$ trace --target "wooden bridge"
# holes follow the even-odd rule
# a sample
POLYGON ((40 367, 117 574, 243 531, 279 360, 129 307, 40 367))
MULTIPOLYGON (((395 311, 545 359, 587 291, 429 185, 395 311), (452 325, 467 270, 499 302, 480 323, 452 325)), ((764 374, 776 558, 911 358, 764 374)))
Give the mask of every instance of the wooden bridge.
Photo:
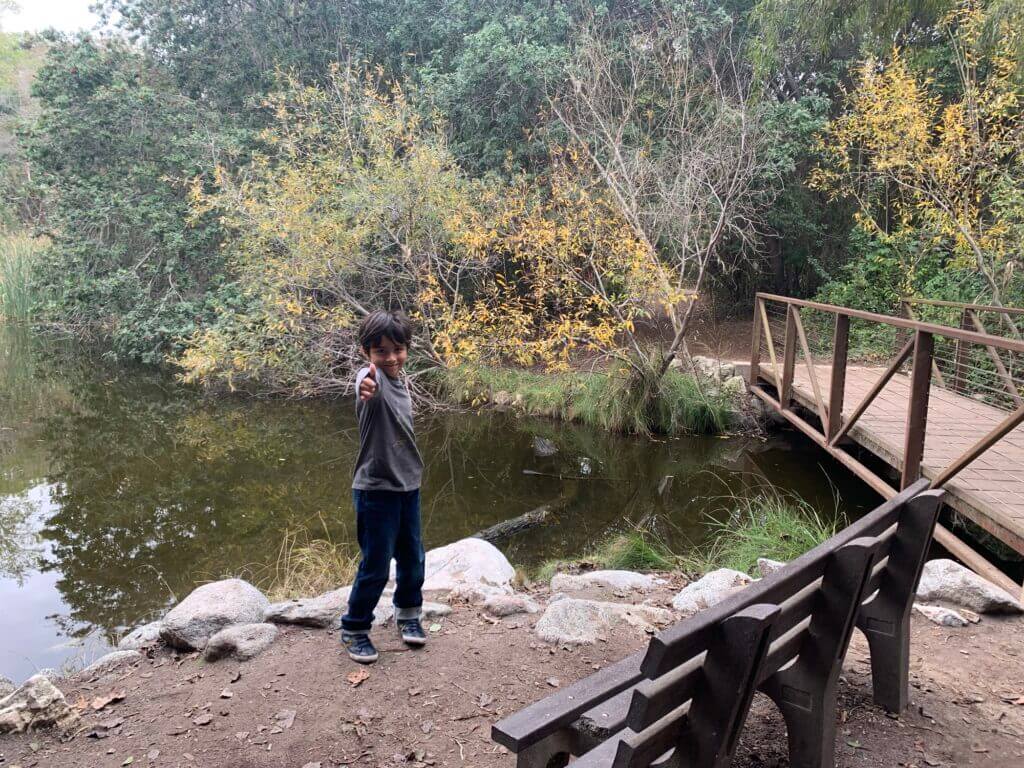
MULTIPOLYGON (((1024 320, 1024 310, 980 305, 910 300, 903 302, 903 317, 894 317, 759 292, 756 299, 749 382, 752 392, 887 499, 923 476, 947 491, 947 505, 1017 553, 1024 554, 1024 379, 1024 341, 1018 325, 1024 320), (879 354, 878 349, 892 349, 892 355, 879 354)), ((1016 594, 1022 589, 984 556, 943 526, 936 526, 935 539, 972 569, 1016 594)))

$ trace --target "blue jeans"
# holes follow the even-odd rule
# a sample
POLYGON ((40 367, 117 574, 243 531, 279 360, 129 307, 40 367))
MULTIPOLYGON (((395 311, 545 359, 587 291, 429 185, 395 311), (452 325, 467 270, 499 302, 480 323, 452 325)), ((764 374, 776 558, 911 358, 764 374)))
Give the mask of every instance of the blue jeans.
POLYGON ((349 599, 347 612, 341 619, 341 629, 351 632, 367 632, 371 629, 374 610, 388 582, 392 557, 396 562, 396 589, 393 597, 397 618, 418 618, 421 612, 425 557, 421 535, 420 510, 420 493, 418 489, 406 492, 352 490, 357 522, 357 535, 362 557, 349 599))

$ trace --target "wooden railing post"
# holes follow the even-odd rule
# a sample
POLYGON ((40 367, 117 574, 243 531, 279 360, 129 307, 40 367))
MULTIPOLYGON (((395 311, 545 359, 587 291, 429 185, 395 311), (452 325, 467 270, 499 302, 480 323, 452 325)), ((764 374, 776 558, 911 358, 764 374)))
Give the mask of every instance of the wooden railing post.
MULTIPOLYGON (((964 390, 966 363, 968 345, 959 338, 955 340, 954 371, 952 388, 954 392, 959 393, 964 390)), ((961 321, 960 326, 961 330, 969 330, 971 326, 968 315, 969 311, 966 307, 961 310, 961 321)))
POLYGON ((828 410, 827 438, 830 442, 841 428, 845 391, 850 321, 849 315, 836 314, 834 330, 833 347, 833 358, 830 383, 830 390, 828 410))
POLYGON ((760 352, 762 332, 762 326, 761 317, 763 300, 755 296, 754 313, 749 375, 748 376, 748 385, 752 387, 757 384, 760 370, 760 352))
POLYGON ((920 478, 920 469, 924 451, 931 374, 934 346, 934 338, 932 334, 918 330, 915 334, 909 401, 905 431, 904 460, 901 483, 901 488, 905 488, 920 478))
POLYGON ((794 307, 787 303, 785 339, 784 344, 782 380, 779 389, 780 405, 783 410, 789 410, 792 393, 792 386, 794 374, 797 339, 796 323, 794 315, 794 307))

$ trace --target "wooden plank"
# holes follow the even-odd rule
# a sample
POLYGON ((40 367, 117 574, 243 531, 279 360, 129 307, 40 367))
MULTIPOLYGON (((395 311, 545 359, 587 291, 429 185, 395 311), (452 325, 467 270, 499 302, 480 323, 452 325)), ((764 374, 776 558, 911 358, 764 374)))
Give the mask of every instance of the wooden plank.
POLYGON ((828 418, 825 404, 822 395, 806 335, 798 308, 792 308, 791 312, 795 325, 798 338, 800 342, 809 376, 811 381, 820 420, 823 430, 827 430, 828 418))
POLYGON ((762 325, 769 352, 771 363, 776 385, 779 383, 779 372, 774 347, 774 342, 767 316, 764 302, 759 300, 758 304, 762 325))
POLYGON ((900 487, 905 488, 920 477, 920 469, 924 451, 932 365, 934 346, 934 338, 931 334, 918 330, 915 335, 910 393, 904 437, 903 464, 900 487))
POLYGON ((846 384, 850 321, 848 316, 836 315, 833 339, 833 362, 830 379, 830 391, 828 413, 827 437, 830 443, 839 431, 841 427, 846 384))
POLYGON ((939 474, 933 483, 933 487, 940 488, 964 469, 1013 429, 1024 421, 1024 405, 1022 405, 1012 413, 992 430, 973 445, 955 461, 939 474))
POLYGON ((763 302, 758 299, 755 299, 756 306, 754 314, 753 323, 750 362, 750 369, 748 373, 748 385, 752 386, 756 384, 758 375, 760 368, 760 349, 762 338, 762 315, 764 311, 763 302))
MULTIPOLYGON (((955 339, 955 345, 953 391, 958 393, 963 391, 966 371, 968 348, 968 344, 959 339, 955 339)), ((961 314, 961 319, 960 328, 964 330, 968 330, 968 309, 964 308, 961 314)))
POLYGON ((938 300, 911 298, 904 298, 902 301, 913 304, 919 304, 935 306, 941 306, 953 308, 959 308, 964 310, 989 311, 995 313, 1000 313, 1024 315, 1024 309, 1009 307, 1000 307, 992 305, 985 305, 938 300))
POLYGON ((794 309, 790 305, 787 309, 787 314, 783 358, 782 380, 779 386, 779 402, 784 410, 789 408, 790 403, 795 365, 796 343, 796 337, 794 315, 794 309))

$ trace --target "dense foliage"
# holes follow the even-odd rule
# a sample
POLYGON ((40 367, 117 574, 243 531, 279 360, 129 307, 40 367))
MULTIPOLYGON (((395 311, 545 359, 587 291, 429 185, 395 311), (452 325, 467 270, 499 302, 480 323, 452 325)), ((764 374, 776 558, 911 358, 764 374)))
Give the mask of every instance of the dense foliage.
POLYGON ((194 381, 289 393, 330 392, 346 380, 353 325, 370 305, 403 306, 418 320, 426 364, 450 366, 477 361, 564 368, 581 358, 612 357, 646 393, 686 335, 697 297, 741 313, 758 287, 889 312, 904 294, 992 303, 1020 301, 1024 234, 1023 11, 1015 0, 869 2, 785 0, 590 2, 583 0, 364 0, 342 4, 325 0, 102 0, 114 35, 50 39, 46 61, 34 83, 39 115, 23 130, 19 149, 32 183, 7 184, 8 213, 50 237, 34 269, 35 310, 42 321, 101 337, 116 356, 153 362, 171 359, 194 381))

